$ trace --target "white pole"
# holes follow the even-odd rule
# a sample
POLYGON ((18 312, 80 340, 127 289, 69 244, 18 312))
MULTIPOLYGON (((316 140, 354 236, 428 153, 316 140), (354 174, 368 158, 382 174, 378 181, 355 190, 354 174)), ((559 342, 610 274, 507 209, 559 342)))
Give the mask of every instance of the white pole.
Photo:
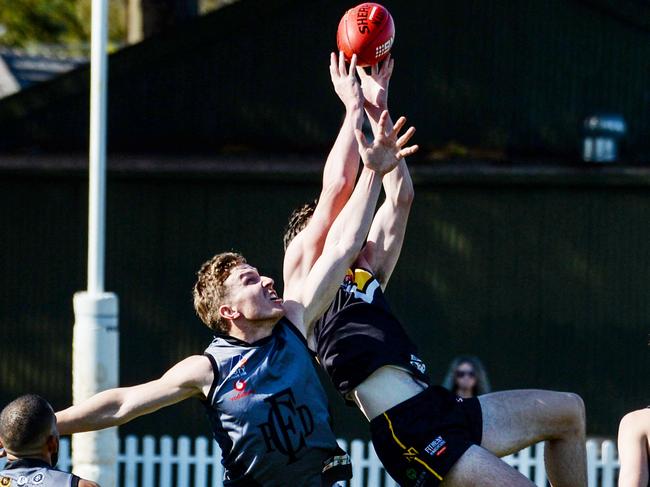
MULTIPOLYGON (((106 139, 107 57, 106 51, 108 24, 108 0, 92 0, 90 116, 88 241, 88 291, 76 293, 74 299, 75 322, 73 336, 73 401, 76 405, 100 391, 118 386, 119 355, 118 300, 116 294, 104 292, 106 139)), ((117 460, 118 440, 116 427, 106 430, 73 435, 72 446, 72 459, 75 473, 81 477, 98 482, 102 486, 117 486, 117 460)))
POLYGON ((107 28, 108 0, 92 0, 92 7, 90 114, 90 133, 89 160, 90 164, 89 185, 88 278, 88 293, 99 293, 104 291, 104 259, 105 201, 106 127, 107 71, 107 28))

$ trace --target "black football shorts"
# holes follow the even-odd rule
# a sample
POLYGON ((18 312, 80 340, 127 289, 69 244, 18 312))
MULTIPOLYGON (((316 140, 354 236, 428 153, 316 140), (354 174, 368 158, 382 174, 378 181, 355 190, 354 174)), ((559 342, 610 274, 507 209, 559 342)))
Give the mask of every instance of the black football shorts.
POLYGON ((421 487, 438 486, 445 476, 470 446, 474 444, 480 445, 482 436, 482 413, 478 398, 462 399, 440 386, 432 386, 417 395, 397 405, 372 420, 370 424, 373 444, 379 458, 390 475, 403 487, 421 487))

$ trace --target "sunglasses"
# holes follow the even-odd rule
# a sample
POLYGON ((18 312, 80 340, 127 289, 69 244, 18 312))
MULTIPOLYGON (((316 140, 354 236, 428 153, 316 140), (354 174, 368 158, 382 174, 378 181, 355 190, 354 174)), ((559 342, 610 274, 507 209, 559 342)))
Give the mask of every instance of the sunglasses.
POLYGON ((473 378, 475 377, 475 372, 473 371, 456 371, 455 374, 456 378, 462 378, 466 376, 473 378))

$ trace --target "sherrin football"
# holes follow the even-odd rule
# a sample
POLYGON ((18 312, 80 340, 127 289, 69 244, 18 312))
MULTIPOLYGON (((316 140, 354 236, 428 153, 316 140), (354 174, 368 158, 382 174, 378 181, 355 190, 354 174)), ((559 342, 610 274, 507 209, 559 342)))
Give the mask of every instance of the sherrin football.
POLYGON ((385 58, 390 51, 394 43, 395 33, 393 18, 387 9, 378 3, 363 3, 345 12, 338 25, 337 42, 339 50, 344 53, 345 59, 349 62, 353 54, 357 55, 357 66, 368 66, 376 64, 385 58))

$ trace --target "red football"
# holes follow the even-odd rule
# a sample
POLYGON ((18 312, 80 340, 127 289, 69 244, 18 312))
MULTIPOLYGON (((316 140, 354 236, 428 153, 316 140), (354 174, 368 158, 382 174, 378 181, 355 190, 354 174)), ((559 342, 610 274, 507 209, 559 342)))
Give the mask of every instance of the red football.
POLYGON ((337 35, 338 50, 343 51, 345 58, 349 62, 353 54, 357 54, 357 65, 362 66, 368 66, 376 64, 386 57, 390 51, 394 42, 395 30, 392 16, 385 7, 376 3, 363 3, 345 12, 339 24, 337 35))

